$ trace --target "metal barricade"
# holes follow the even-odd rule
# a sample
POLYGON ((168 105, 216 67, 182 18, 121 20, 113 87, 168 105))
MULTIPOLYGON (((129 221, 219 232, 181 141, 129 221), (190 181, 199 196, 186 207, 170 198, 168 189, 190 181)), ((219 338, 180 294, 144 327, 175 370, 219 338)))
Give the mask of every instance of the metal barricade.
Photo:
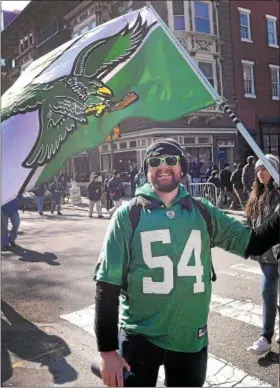
POLYGON ((195 198, 202 198, 206 199, 212 203, 213 205, 217 206, 218 200, 218 190, 216 186, 212 183, 191 183, 191 195, 195 198))

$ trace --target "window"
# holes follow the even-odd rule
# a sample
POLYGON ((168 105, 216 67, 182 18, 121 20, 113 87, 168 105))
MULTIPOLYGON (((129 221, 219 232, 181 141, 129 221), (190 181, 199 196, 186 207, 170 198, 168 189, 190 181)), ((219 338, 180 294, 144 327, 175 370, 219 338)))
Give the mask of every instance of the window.
POLYGON ((277 18, 273 16, 266 15, 267 21, 267 30, 268 44, 270 47, 274 47, 278 48, 277 37, 277 29, 276 25, 277 21, 277 18))
POLYGON ((136 141, 130 141, 129 143, 129 147, 132 148, 136 148, 137 146, 137 145, 136 141))
POLYGON ((120 142, 120 149, 126 149, 127 147, 127 143, 126 142, 122 142, 121 144, 120 142))
POLYGON ((199 68, 211 84, 214 88, 215 87, 213 71, 213 63, 211 62, 198 62, 198 66, 199 68))
POLYGON ((256 97, 255 93, 254 76, 254 72, 253 65, 254 67, 254 62, 242 60, 243 70, 244 91, 244 93, 246 98, 254 98, 256 97))
POLYGON ((279 70, 279 66, 275 65, 268 65, 270 66, 271 74, 271 80, 272 98, 274 100, 279 100, 280 98, 280 87, 279 70))
POLYGON ((176 31, 185 30, 185 25, 184 6, 184 1, 178 0, 174 0, 176 1, 172 1, 173 9, 173 14, 174 30, 176 31))
POLYGON ((56 20, 55 22, 48 26, 49 27, 44 28, 38 32, 38 45, 42 44, 44 42, 52 36, 58 32, 58 24, 56 20))
POLYGON ((252 43, 251 35, 250 20, 250 15, 251 11, 247 9, 239 8, 238 6, 239 13, 240 27, 240 31, 241 41, 250 42, 252 43))
POLYGON ((184 137, 184 144, 195 144, 195 137, 184 137))
POLYGON ((195 1, 194 4, 194 12, 195 30, 198 32, 206 33, 210 33, 211 32, 210 23, 209 9, 209 5, 210 4, 199 1, 195 1))

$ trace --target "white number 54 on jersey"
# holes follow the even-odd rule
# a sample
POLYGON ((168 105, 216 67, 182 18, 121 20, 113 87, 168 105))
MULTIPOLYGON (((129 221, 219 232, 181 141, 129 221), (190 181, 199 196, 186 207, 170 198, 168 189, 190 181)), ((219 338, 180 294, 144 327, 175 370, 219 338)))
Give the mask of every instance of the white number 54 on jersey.
MULTIPOLYGON (((154 282, 151 277, 143 277, 143 293, 166 294, 170 293, 174 286, 174 266, 172 261, 169 256, 152 256, 151 245, 152 242, 160 241, 164 244, 171 243, 170 232, 167 228, 162 230, 142 232, 140 234, 144 261, 149 268, 153 269, 158 268, 162 268, 164 272, 164 277, 162 282, 154 282)), ((200 257, 201 253, 201 232, 198 230, 193 230, 190 235, 184 249, 177 267, 177 276, 190 276, 195 277, 193 292, 196 293, 204 292, 205 288, 204 282, 202 281, 203 273, 203 268, 200 257), (193 251, 194 251, 195 265, 188 265, 193 251)))

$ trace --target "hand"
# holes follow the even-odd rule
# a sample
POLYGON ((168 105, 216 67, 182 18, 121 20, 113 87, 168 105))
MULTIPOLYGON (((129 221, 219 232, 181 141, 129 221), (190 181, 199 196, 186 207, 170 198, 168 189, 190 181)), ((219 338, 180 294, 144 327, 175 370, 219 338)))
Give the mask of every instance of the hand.
POLYGON ((108 352, 101 352, 100 355, 101 359, 100 364, 100 370, 103 381, 104 384, 110 387, 123 387, 123 367, 130 371, 130 366, 126 362, 119 354, 117 351, 110 351, 108 352))

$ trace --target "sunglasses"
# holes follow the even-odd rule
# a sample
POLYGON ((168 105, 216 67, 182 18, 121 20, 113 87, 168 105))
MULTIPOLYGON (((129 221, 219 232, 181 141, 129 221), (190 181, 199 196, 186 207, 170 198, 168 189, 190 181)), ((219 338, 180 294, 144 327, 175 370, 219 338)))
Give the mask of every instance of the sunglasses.
POLYGON ((162 162, 163 164, 163 162, 168 166, 169 166, 173 167, 177 165, 180 159, 180 157, 176 155, 171 155, 173 156, 157 157, 152 157, 148 159, 148 165, 153 168, 159 167, 162 162))

